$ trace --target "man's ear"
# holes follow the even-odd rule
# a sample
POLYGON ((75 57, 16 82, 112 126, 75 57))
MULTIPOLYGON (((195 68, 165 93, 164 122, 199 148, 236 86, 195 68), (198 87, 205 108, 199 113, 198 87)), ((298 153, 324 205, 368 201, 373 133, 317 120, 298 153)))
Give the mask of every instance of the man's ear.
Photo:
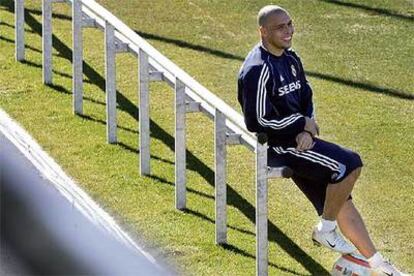
POLYGON ((263 37, 267 37, 268 33, 266 28, 262 26, 259 27, 259 32, 262 38, 263 37))

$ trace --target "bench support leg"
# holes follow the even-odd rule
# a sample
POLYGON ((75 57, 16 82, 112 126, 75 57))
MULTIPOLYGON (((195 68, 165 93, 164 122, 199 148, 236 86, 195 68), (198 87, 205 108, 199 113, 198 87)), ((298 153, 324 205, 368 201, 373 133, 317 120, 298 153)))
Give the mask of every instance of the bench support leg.
POLYGON ((226 208, 226 118, 224 114, 218 110, 216 110, 215 119, 215 221, 216 231, 215 240, 216 244, 227 244, 227 227, 226 223, 227 219, 226 208))
POLYGON ((258 141, 256 149, 257 150, 256 155, 256 274, 261 276, 268 275, 268 234, 267 211, 267 198, 268 194, 267 189, 267 143, 262 144, 258 141))

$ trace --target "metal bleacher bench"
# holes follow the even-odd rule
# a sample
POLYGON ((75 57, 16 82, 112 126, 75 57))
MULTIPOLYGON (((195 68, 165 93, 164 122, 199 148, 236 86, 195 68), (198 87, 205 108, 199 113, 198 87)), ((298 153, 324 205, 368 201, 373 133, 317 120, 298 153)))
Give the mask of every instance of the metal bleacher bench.
MULTIPOLYGON (((292 170, 281 163, 272 163, 270 168, 267 163, 267 136, 263 133, 255 135, 247 130, 241 115, 163 55, 135 32, 102 6, 93 0, 42 0, 42 67, 43 83, 52 84, 52 46, 52 4, 62 2, 72 5, 72 71, 73 113, 83 115, 83 53, 82 30, 86 28, 97 28, 103 30, 105 39, 105 76, 107 143, 117 143, 116 84, 116 55, 120 53, 130 53, 138 59, 139 81, 139 171, 141 175, 150 175, 150 120, 149 115, 150 93, 149 83, 153 81, 164 81, 173 88, 175 95, 175 207, 180 210, 186 209, 186 128, 185 117, 187 112, 202 112, 214 120, 215 132, 215 200, 216 215, 215 222, 216 230, 215 241, 218 245, 227 243, 226 204, 226 145, 243 144, 255 153, 256 159, 256 275, 268 275, 267 182, 268 178, 292 177, 292 170)), ((25 59, 24 26, 24 0, 15 0, 15 59, 21 61, 25 59)))

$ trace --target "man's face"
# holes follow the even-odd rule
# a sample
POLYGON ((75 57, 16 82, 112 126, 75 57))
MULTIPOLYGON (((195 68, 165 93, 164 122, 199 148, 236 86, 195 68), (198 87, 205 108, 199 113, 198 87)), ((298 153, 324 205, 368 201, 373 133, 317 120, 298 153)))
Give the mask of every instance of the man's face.
POLYGON ((294 33, 294 29, 292 21, 290 17, 287 13, 281 11, 270 15, 266 23, 260 29, 263 40, 264 38, 267 42, 267 43, 278 50, 283 50, 291 47, 293 34, 294 33))

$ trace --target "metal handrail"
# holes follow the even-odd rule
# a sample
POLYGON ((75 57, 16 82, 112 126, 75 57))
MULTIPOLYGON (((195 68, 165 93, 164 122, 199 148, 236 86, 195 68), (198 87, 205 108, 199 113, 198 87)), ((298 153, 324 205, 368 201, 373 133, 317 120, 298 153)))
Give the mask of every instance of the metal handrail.
MULTIPOLYGON (((256 147, 256 139, 255 135, 247 130, 242 115, 235 110, 201 84, 157 50, 134 31, 110 12, 103 7, 98 3, 92 0, 82 0, 82 11, 88 16, 96 20, 99 27, 104 28, 106 21, 115 28, 115 36, 121 41, 128 44, 129 50, 138 56, 139 48, 149 56, 149 62, 152 67, 158 71, 163 72, 165 77, 171 85, 174 85, 176 77, 186 85, 186 94, 192 99, 201 103, 203 111, 214 117, 215 110, 222 112, 228 120, 226 124, 230 131, 241 134, 241 142, 249 148, 254 151, 256 147)), ((73 0, 64 0, 67 2, 73 3, 73 0)))

